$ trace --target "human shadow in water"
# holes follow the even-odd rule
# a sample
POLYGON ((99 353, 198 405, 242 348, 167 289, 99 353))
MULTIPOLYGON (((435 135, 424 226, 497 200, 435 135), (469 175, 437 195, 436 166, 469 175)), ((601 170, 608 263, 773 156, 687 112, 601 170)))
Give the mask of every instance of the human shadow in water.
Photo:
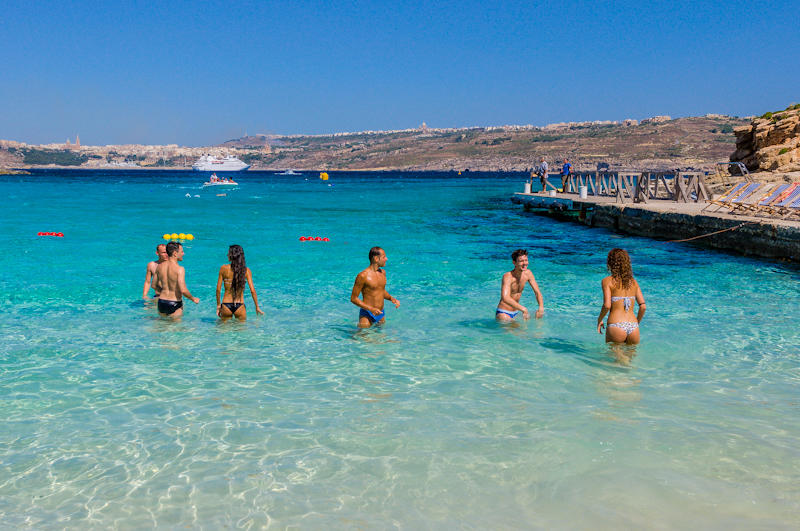
POLYGON ((494 333, 501 330, 519 335, 529 330, 533 330, 534 336, 539 336, 538 328, 542 321, 534 319, 518 321, 516 320, 500 322, 492 318, 484 318, 480 319, 471 319, 459 321, 455 324, 459 326, 468 328, 482 332, 490 333, 494 333))
POLYGON ((378 344, 394 343, 398 343, 401 341, 393 336, 386 330, 385 325, 380 325, 367 328, 359 328, 354 326, 342 325, 333 325, 328 328, 336 331, 338 336, 342 339, 378 344))
POLYGON ((550 338, 539 342, 542 347, 560 353, 571 355, 583 362, 592 366, 624 370, 630 365, 630 360, 634 355, 628 356, 626 362, 620 362, 616 353, 610 348, 606 349, 594 343, 588 343, 558 338, 550 338))

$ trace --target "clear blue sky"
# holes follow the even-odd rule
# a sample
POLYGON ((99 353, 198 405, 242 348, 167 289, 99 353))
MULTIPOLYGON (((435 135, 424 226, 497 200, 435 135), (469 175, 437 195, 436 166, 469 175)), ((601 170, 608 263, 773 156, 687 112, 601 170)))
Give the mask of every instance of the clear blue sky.
POLYGON ((800 100, 799 35, 797 2, 742 1, 648 2, 423 1, 259 2, 183 1, 161 2, 33 2, 5 2, 0 15, 0 137, 34 143, 60 142, 79 133, 83 144, 145 143, 209 145, 249 133, 312 134, 345 131, 412 128, 424 121, 431 127, 518 124, 542 125, 560 121, 639 119, 658 114, 682 116, 722 113, 744 116, 781 108, 800 100))

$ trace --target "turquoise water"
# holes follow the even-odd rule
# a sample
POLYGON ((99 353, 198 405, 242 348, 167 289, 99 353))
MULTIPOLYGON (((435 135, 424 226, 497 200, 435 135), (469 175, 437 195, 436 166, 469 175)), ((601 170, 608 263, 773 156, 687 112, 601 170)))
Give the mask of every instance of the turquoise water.
POLYGON ((252 173, 241 176, 241 187, 223 197, 199 188, 200 176, 187 173, 115 173, 54 173, 0 178, 5 204, 0 214, 0 299, 3 303, 0 354, 0 523, 9 528, 374 528, 796 528, 800 515, 800 360, 798 268, 627 236, 524 213, 508 201, 525 178, 507 175, 342 174, 328 181, 252 173), (641 343, 629 364, 620 363, 595 331, 606 252, 615 245, 628 249, 648 304, 641 343), (182 323, 165 322, 140 300, 145 268, 164 232, 192 232, 197 239, 185 245, 186 282, 201 304, 188 303, 182 323), (525 246, 545 298, 546 318, 510 329, 494 324, 501 273, 511 268, 510 251, 525 246), (218 323, 214 315, 216 274, 233 242, 243 245, 265 315, 242 323, 218 323), (388 309, 385 327, 358 332, 349 291, 373 244, 387 250, 388 289, 403 305, 388 309), (298 242, 299 236, 327 236, 331 242, 298 242), (65 238, 36 237, 38 231, 62 231, 65 238))

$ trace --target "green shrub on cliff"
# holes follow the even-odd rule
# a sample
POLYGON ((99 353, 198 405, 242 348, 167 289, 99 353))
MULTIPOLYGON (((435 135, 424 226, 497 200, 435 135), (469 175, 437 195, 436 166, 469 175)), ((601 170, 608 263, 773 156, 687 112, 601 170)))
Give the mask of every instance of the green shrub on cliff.
POLYGON ((782 155, 789 152, 791 150, 788 148, 783 148, 779 151, 778 155, 782 155))
POLYGON ((63 166, 79 166, 88 160, 87 156, 67 150, 42 150, 33 148, 29 148, 22 151, 24 155, 23 163, 33 165, 42 165, 53 164, 63 166))

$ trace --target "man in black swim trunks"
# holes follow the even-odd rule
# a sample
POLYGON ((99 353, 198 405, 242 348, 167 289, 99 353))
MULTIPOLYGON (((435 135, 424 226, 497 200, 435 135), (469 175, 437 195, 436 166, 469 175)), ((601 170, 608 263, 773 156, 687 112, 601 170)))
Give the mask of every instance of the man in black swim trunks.
POLYGON ((171 241, 165 246, 168 257, 166 261, 158 265, 156 272, 156 281, 160 289, 158 303, 158 310, 160 315, 171 318, 175 320, 180 319, 183 313, 183 304, 182 297, 185 296, 197 304, 199 299, 191 295, 185 283, 185 269, 177 262, 182 261, 184 254, 183 246, 177 242, 171 241))

